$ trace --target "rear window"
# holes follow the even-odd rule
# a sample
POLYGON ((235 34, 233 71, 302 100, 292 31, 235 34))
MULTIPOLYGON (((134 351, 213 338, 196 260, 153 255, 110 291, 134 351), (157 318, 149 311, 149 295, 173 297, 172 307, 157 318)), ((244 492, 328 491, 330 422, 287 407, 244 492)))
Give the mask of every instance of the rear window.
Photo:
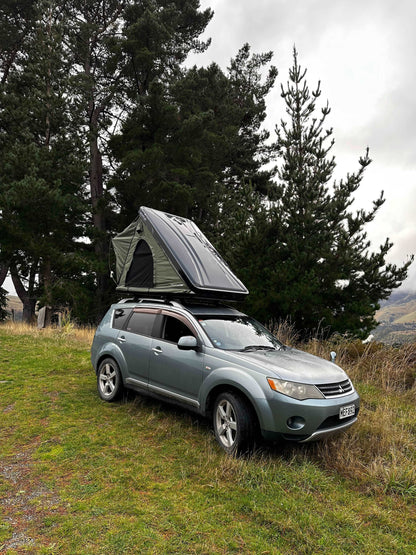
POLYGON ((142 335, 146 335, 151 336, 155 320, 157 315, 155 313, 143 312, 133 312, 127 324, 126 331, 142 335))

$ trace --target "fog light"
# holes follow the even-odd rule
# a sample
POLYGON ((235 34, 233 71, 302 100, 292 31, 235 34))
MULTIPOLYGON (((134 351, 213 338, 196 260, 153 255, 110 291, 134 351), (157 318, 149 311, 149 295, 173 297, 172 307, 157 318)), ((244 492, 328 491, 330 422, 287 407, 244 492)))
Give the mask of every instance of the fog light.
POLYGON ((304 418, 297 416, 293 416, 295 417, 290 417, 287 421, 287 425, 290 429, 294 430, 298 430, 302 429, 305 425, 305 421, 304 418))

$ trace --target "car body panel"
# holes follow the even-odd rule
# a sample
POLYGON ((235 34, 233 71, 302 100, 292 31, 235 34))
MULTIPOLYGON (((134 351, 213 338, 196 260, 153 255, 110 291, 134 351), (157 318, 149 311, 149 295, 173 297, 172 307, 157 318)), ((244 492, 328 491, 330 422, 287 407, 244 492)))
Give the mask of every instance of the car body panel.
MULTIPOLYGON (((210 414, 215 394, 221 390, 236 390, 248 400, 257 416, 262 435, 267 439, 284 438, 288 440, 304 442, 322 438, 347 428, 356 421, 360 403, 359 395, 354 389, 327 397, 299 400, 272 390, 266 378, 273 378, 312 385, 338 383, 349 379, 346 373, 336 364, 302 351, 284 346, 275 350, 261 350, 244 352, 220 349, 214 346, 199 320, 201 315, 231 318, 243 314, 238 311, 217 305, 190 308, 177 302, 157 303, 154 299, 138 302, 117 303, 111 307, 97 329, 91 351, 91 359, 96 372, 103 357, 112 357, 119 365, 125 386, 140 391, 149 393, 192 409, 205 416, 210 414), (155 310, 160 314, 157 321, 160 326, 164 315, 173 315, 186 324, 197 339, 197 347, 189 349, 179 349, 176 343, 156 337, 150 337, 113 328, 115 310, 127 309, 138 311, 143 310, 155 310), (354 407, 354 414, 344 419, 340 418, 340 407, 354 407)), ((151 335, 161 334, 156 324, 151 335)))
POLYGON ((152 340, 149 368, 149 385, 153 386, 179 394, 186 398, 197 401, 203 378, 202 374, 204 361, 204 355, 200 352, 193 350, 182 350, 178 349, 177 345, 157 338, 152 340))
POLYGON ((122 371, 123 376, 133 378, 144 382, 148 382, 149 376, 149 364, 151 353, 152 338, 123 330, 119 332, 117 339, 120 349, 124 355, 126 370, 125 372, 122 371))
POLYGON ((275 376, 279 378, 294 381, 310 384, 323 383, 330 383, 340 381, 347 379, 347 375, 340 367, 333 363, 300 350, 288 347, 275 351, 259 351, 247 353, 242 353, 237 355, 245 360, 260 366, 266 370, 268 375, 275 376))

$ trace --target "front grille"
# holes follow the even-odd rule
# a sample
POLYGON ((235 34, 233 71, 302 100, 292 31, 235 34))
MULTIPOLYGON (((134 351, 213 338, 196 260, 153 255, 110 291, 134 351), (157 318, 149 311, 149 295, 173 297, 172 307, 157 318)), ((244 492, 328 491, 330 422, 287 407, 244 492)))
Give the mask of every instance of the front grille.
POLYGON ((347 394, 353 392, 353 387, 351 382, 348 378, 345 381, 327 384, 321 384, 315 385, 321 392, 325 397, 333 397, 347 394))
POLYGON ((359 410, 356 406, 356 411, 354 415, 343 419, 340 419, 338 415, 336 415, 329 417, 323 422, 321 424, 317 429, 319 430, 323 430, 329 428, 333 428, 347 423, 351 421, 352 420, 356 419, 359 411, 359 410))

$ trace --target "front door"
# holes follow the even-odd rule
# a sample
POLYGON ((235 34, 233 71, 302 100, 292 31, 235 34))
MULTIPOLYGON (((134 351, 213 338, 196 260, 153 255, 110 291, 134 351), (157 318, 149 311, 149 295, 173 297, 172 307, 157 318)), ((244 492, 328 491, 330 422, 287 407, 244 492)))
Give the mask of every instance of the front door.
POLYGON ((154 392, 194 406, 199 406, 198 395, 202 380, 202 375, 204 356, 200 350, 180 350, 177 345, 179 338, 183 336, 198 336, 191 323, 187 322, 184 317, 163 311, 163 314, 158 336, 152 339, 151 353, 149 361, 149 389, 154 392))

